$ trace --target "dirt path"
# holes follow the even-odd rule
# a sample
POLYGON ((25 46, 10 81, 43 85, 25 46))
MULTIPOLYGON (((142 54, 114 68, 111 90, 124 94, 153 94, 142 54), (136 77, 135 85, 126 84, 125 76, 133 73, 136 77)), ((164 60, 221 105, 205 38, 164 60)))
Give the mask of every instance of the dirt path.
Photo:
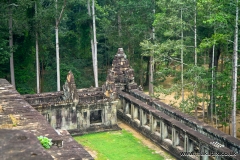
POLYGON ((160 155, 164 157, 165 160, 176 160, 175 158, 170 155, 165 151, 156 145, 151 141, 149 140, 141 134, 139 133, 135 130, 126 124, 118 120, 118 126, 121 128, 126 130, 127 131, 131 133, 144 144, 144 145, 153 150, 160 155))

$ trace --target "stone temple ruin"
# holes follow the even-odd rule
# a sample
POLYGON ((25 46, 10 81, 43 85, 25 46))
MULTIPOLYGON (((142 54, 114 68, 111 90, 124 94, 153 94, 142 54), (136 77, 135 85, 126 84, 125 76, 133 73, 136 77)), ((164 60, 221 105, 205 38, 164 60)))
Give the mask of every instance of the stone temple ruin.
POLYGON ((51 125, 54 129, 67 130, 72 134, 85 134, 85 133, 119 129, 117 125, 117 121, 116 110, 117 101, 108 97, 103 93, 102 88, 95 88, 77 89, 74 81, 74 77, 71 71, 69 71, 66 82, 63 86, 63 91, 59 92, 38 94, 38 96, 34 95, 25 95, 25 100, 41 113, 51 125))
POLYGON ((108 75, 105 83, 102 87, 77 89, 74 79, 73 73, 69 70, 65 84, 63 86, 63 91, 45 93, 30 95, 21 95, 4 79, 0 79, 0 143, 2 144, 0 148, 0 159, 28 159, 60 159, 64 160, 69 159, 93 159, 87 151, 70 136, 73 135, 79 135, 88 133, 115 130, 119 130, 116 119, 120 119, 161 147, 178 159, 199 159, 203 160, 214 159, 240 159, 240 141, 237 139, 201 122, 190 116, 185 114, 166 104, 145 94, 142 90, 134 81, 134 71, 130 66, 123 49, 119 48, 113 60, 112 68, 108 70, 108 75), (47 136, 53 140, 53 146, 45 151, 35 138, 40 135, 47 136), (192 153, 190 156, 184 153, 192 153))
POLYGON ((72 134, 83 134, 91 132, 96 132, 110 130, 115 130, 120 129, 117 125, 117 92, 121 90, 126 90, 137 89, 137 85, 134 81, 134 70, 130 66, 125 54, 122 48, 119 48, 118 51, 113 60, 112 68, 108 70, 108 74, 106 82, 102 87, 96 88, 77 89, 76 86, 73 73, 70 70, 67 76, 65 84, 63 86, 63 91, 59 92, 43 93, 35 95, 24 95, 24 98, 27 102, 41 113, 51 125, 55 129, 63 129, 67 130, 72 134))

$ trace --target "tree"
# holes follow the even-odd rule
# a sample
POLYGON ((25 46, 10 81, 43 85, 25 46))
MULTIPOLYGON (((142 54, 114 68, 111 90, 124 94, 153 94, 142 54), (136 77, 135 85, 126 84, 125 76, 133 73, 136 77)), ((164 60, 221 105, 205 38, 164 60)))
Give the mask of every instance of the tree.
MULTIPOLYGON (((62 9, 59 15, 60 16, 56 18, 55 32, 56 36, 56 56, 57 72, 57 91, 60 91, 60 69, 59 54, 59 42, 58 33, 58 29, 62 16, 63 13, 66 5, 66 0, 64 0, 64 5, 63 3, 62 9)), ((57 6, 58 1, 56 0, 56 12, 58 7, 57 6)))
MULTIPOLYGON (((36 30, 36 74, 37 88, 37 93, 40 93, 40 86, 39 71, 39 52, 38 41, 39 43, 38 38, 38 34, 36 30)), ((37 3, 35 0, 35 16, 37 16, 37 3)))
MULTIPOLYGON (((0 22, 2 25, 0 27, 0 32, 1 30, 0 37, 0 65, 7 63, 9 64, 10 53, 9 46, 9 28, 5 22, 8 20, 10 15, 5 13, 8 13, 10 9, 9 6, 8 2, 6 3, 0 2, 0 15, 2 18, 1 17, 0 22)), ((3 66, 1 66, 0 75, 1 77, 3 70, 3 66)), ((9 68, 9 65, 8 66, 9 68)))
MULTIPOLYGON (((149 95, 154 95, 154 88, 153 84, 154 80, 153 76, 154 72, 154 55, 150 55, 149 68, 149 75, 150 73, 149 78, 149 95)), ((154 44, 155 38, 155 29, 156 28, 152 27, 152 40, 154 44)), ((153 13, 155 16, 155 0, 154 3, 153 1, 154 5, 153 13)))
POLYGON ((92 15, 93 19, 92 17, 93 21, 93 41, 90 42, 92 42, 92 46, 93 54, 92 53, 93 59, 93 67, 94 73, 95 87, 98 87, 98 73, 97 58, 97 47, 96 32, 95 16, 95 4, 94 0, 92 0, 92 15))
POLYGON ((202 40, 200 46, 203 50, 204 47, 206 52, 207 51, 209 55, 209 70, 210 76, 209 91, 210 99, 208 107, 208 116, 211 121, 212 125, 215 117, 216 128, 217 127, 218 115, 218 108, 217 108, 219 105, 217 100, 218 98, 216 95, 218 94, 220 86, 220 85, 217 84, 220 82, 218 78, 218 68, 219 60, 220 56, 223 56, 222 48, 221 46, 228 44, 229 38, 232 33, 231 32, 231 26, 229 25, 229 21, 231 21, 231 17, 230 8, 228 2, 224 2, 226 1, 220 3, 212 1, 199 1, 200 14, 202 14, 207 15, 206 17, 202 16, 202 22, 203 22, 202 26, 207 29, 208 28, 209 29, 206 36, 202 38, 202 40))
POLYGON ((10 61, 10 67, 11 79, 11 83, 15 89, 15 81, 14 66, 13 50, 13 32, 12 30, 13 26, 12 22, 13 24, 12 19, 12 6, 16 5, 14 4, 13 3, 12 5, 11 0, 9 0, 9 40, 10 56, 11 54, 10 61))
POLYGON ((232 78, 233 80, 232 85, 233 85, 232 90, 232 103, 233 107, 232 112, 232 136, 235 137, 236 137, 236 112, 237 94, 237 73, 238 73, 237 69, 238 65, 238 22, 239 18, 238 17, 239 12, 238 5, 238 0, 236 0, 236 8, 235 25, 234 41, 233 56, 233 71, 232 78))

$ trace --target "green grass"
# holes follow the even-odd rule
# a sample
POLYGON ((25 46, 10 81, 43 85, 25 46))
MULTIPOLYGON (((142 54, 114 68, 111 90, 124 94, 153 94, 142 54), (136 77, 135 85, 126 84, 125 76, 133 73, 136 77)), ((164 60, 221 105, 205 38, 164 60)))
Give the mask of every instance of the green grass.
POLYGON ((90 134, 79 136, 74 137, 75 140, 82 145, 90 148, 98 153, 97 156, 96 160, 149 160, 163 160, 164 158, 158 154, 157 154, 152 150, 145 146, 136 138, 130 133, 125 130, 120 130, 122 131, 108 132, 90 134))

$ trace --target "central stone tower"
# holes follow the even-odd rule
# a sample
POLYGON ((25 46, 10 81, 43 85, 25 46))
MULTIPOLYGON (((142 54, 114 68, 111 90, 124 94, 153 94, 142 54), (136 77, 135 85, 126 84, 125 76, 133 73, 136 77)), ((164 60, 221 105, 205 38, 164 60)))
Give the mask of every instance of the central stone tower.
POLYGON ((106 81, 105 85, 103 85, 103 90, 105 93, 105 95, 109 97, 114 96, 114 93, 116 93, 121 90, 128 91, 132 89, 136 89, 138 88, 136 83, 134 81, 134 70, 130 67, 129 62, 127 58, 125 52, 124 54, 123 48, 118 48, 118 51, 115 56, 112 63, 112 68, 108 70, 107 80, 106 81))

